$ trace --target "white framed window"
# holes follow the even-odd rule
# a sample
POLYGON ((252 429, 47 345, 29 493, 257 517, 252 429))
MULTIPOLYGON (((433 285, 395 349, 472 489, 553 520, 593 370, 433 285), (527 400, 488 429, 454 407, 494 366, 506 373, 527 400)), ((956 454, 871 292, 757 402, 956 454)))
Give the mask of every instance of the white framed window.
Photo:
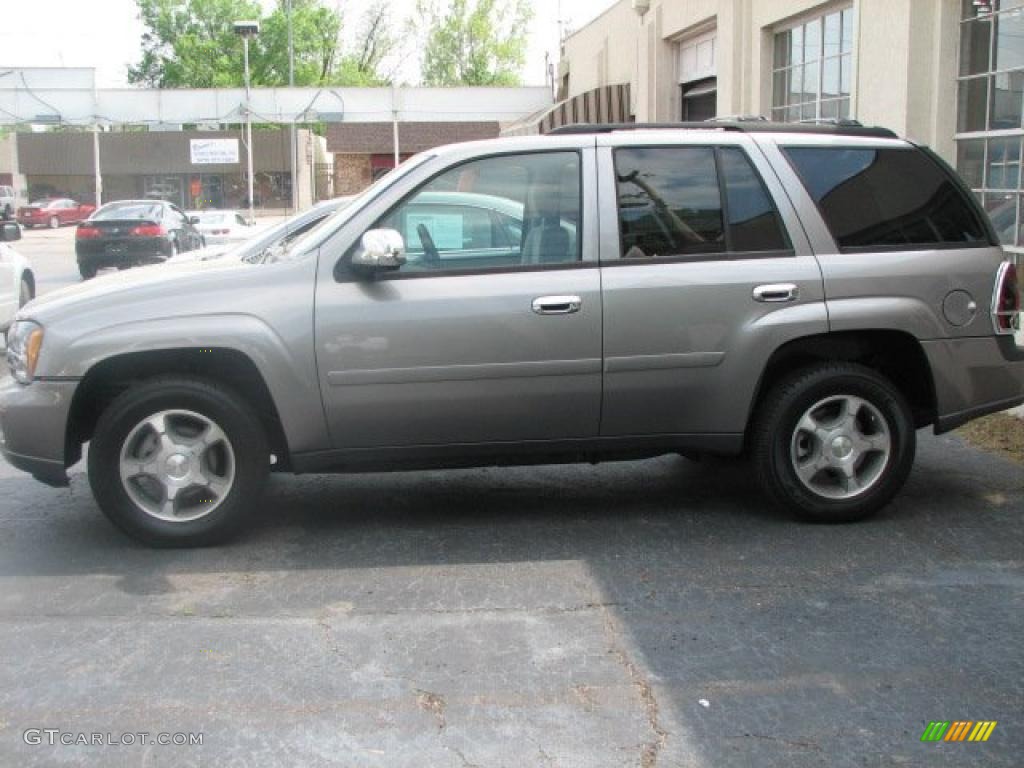
POLYGON ((1024 0, 987 0, 978 4, 971 0, 961 0, 960 43, 957 119, 957 170, 985 208, 1003 244, 1019 252, 1024 246, 1024 184, 1021 177, 1022 145, 1024 138, 1024 0))
POLYGON ((832 11, 777 32, 774 38, 772 116, 774 120, 784 122, 837 119, 849 118, 853 76, 854 9, 850 7, 832 11))

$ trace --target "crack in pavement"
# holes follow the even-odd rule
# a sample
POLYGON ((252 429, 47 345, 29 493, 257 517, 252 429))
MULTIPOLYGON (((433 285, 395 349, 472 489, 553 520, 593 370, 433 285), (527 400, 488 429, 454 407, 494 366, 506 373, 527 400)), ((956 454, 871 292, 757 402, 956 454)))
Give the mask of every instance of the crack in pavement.
POLYGON ((659 757, 667 741, 669 733, 660 724, 660 707, 651 684, 639 666, 630 656, 621 640, 622 630, 616 618, 605 609, 603 613, 604 624, 609 640, 609 652, 625 670, 642 704, 645 718, 654 738, 641 745, 640 762, 641 768, 655 768, 659 757))

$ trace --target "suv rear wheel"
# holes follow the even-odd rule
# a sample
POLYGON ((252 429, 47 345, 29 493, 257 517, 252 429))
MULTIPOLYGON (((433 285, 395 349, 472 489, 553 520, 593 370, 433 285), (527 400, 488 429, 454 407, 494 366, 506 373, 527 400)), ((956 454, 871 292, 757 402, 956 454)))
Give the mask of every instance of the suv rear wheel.
POLYGON ((802 369, 776 384, 763 402, 752 432, 752 457, 759 482, 772 501, 804 519, 817 522, 850 522, 870 517, 890 501, 904 484, 914 461, 916 438, 912 415, 904 397, 890 381, 873 369, 850 363, 828 363, 802 369))
POLYGON ((185 378, 158 378, 132 388, 115 399, 100 417, 89 448, 88 469, 91 488, 101 508, 114 524, 131 536, 152 546, 191 546, 215 544, 226 540, 241 527, 259 496, 269 468, 269 450, 262 425, 250 408, 228 390, 205 380, 185 378))

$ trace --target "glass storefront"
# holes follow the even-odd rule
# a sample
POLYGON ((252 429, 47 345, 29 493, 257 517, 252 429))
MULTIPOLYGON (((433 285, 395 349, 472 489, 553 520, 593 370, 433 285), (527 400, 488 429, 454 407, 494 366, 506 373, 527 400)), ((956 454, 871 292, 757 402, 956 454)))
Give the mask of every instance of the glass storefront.
POLYGON ((973 0, 962 0, 961 7, 957 129, 957 169, 985 207, 1004 245, 1016 247, 1024 246, 1024 219, 1022 215, 1022 141, 1024 137, 1024 0, 994 0, 978 3, 973 0))

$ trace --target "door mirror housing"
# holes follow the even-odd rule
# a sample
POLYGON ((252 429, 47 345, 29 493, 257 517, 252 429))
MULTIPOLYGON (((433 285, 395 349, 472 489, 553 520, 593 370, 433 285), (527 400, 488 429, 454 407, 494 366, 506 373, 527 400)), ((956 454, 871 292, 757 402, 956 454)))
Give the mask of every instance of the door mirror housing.
POLYGON ((200 222, 200 217, 198 216, 192 215, 194 216, 190 216, 188 220, 191 225, 195 226, 199 224, 200 222))
POLYGON ((384 271, 396 270, 406 263, 405 250, 405 243, 400 233, 392 229, 376 229, 367 231, 362 237, 359 245, 353 254, 350 263, 352 268, 358 272, 369 273, 384 271))
POLYGON ((0 241, 5 242, 16 241, 22 239, 22 234, 20 226, 15 222, 4 222, 0 227, 0 241))

